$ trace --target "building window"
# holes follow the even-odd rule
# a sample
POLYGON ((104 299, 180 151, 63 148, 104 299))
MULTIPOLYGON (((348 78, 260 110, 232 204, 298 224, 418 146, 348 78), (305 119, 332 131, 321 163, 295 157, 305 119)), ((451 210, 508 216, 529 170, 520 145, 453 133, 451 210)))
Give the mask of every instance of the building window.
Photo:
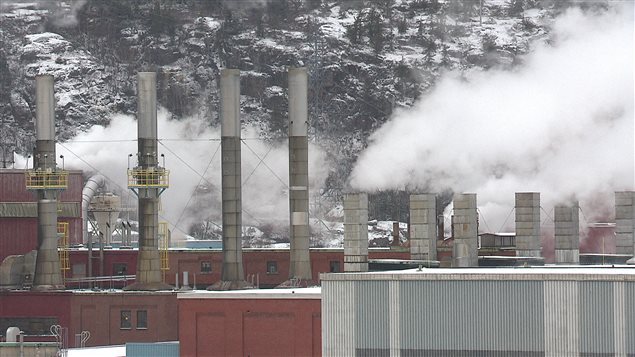
POLYGON ((131 315, 131 311, 129 310, 121 310, 120 317, 120 329, 130 329, 132 328, 131 315))
POLYGON ((340 267, 340 262, 338 261, 330 261, 329 265, 330 267, 330 272, 332 273, 336 273, 341 272, 340 267))
POLYGON ((113 263, 113 275, 118 276, 122 276, 127 274, 127 263, 113 263))
POLYGON ((201 273, 206 274, 212 273, 212 265, 210 261, 201 261, 200 269, 201 273))
POLYGON ((73 264, 72 267, 72 277, 85 277, 86 275, 86 264, 73 264))
POLYGON ((278 272, 278 270, 277 261, 267 261, 267 274, 277 274, 278 272))
POLYGON ((138 329, 147 329, 147 311, 145 310, 137 310, 137 314, 136 327, 138 329))

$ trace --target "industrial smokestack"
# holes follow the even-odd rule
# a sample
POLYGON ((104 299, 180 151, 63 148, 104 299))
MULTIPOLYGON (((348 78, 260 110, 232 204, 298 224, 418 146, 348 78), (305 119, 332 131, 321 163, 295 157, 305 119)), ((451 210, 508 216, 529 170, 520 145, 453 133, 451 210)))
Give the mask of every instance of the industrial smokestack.
POLYGON ((569 205, 559 205, 555 206, 554 211, 555 241, 555 259, 557 264, 579 264, 579 205, 576 200, 569 205))
POLYGON ((138 77, 138 109, 137 113, 138 129, 138 165, 133 170, 129 170, 129 187, 138 195, 139 217, 139 249, 137 263, 136 280, 134 284, 127 286, 125 290, 167 290, 173 287, 162 282, 162 276, 160 268, 160 257, 158 247, 158 224, 159 196, 168 186, 167 171, 158 165, 157 134, 156 81, 156 72, 139 72, 138 77))
POLYGON ((436 195, 432 194, 410 194, 410 255, 412 260, 436 260, 436 255, 437 227, 436 223, 437 219, 436 214, 436 195))
POLYGON ((241 131, 240 116, 240 74, 238 69, 225 69, 221 70, 220 93, 221 97, 220 104, 221 121, 222 189, 222 214, 223 246, 223 262, 221 280, 208 288, 210 290, 228 290, 249 288, 252 286, 244 280, 244 273, 242 259, 242 232, 241 175, 241 144, 240 135, 241 131))
POLYGON ((308 155, 308 127, 307 86, 308 80, 306 68, 290 68, 288 72, 289 110, 289 191, 290 213, 290 263, 289 278, 298 281, 311 282, 312 276, 309 249, 310 245, 309 228, 309 196, 308 155))
POLYGON ((619 192, 615 192, 615 221, 616 225, 615 229, 616 239, 616 253, 619 254, 634 255, 635 233, 635 192, 631 191, 623 191, 619 192))
POLYGON ((62 171, 56 171, 55 132, 55 118, 54 79, 51 75, 36 76, 36 143, 34 155, 33 170, 26 172, 27 188, 37 191, 38 203, 38 249, 33 287, 37 290, 47 290, 64 289, 58 252, 57 221, 57 199, 59 190, 67 188, 67 175, 62 171))
POLYGON ((452 223, 452 227, 454 239, 453 246, 453 267, 478 267, 478 227, 477 204, 477 198, 476 194, 455 194, 453 200, 453 205, 454 213, 452 223))
POLYGON ((364 272, 368 271, 368 197, 366 193, 350 193, 345 195, 343 203, 344 215, 344 272, 364 272))
POLYGON ((531 257, 541 257, 540 200, 540 193, 534 192, 519 192, 515 194, 515 218, 516 234, 515 238, 516 252, 516 256, 531 257))

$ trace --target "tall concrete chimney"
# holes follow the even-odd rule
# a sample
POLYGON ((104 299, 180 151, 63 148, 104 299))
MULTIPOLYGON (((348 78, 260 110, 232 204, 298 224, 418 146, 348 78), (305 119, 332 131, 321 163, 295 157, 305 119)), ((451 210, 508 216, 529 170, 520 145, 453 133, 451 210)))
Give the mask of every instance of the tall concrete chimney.
POLYGON ((139 72, 138 77, 138 108, 137 112, 138 130, 138 166, 129 172, 129 187, 138 195, 139 219, 139 249, 137 263, 136 280, 134 284, 127 286, 124 290, 144 290, 151 291, 172 289, 172 287, 162 282, 158 244, 158 226, 159 196, 168 185, 167 170, 158 164, 156 88, 156 72, 139 72))
POLYGON ((519 192, 515 194, 515 215, 516 235, 515 240, 517 256, 530 257, 541 257, 540 200, 540 193, 536 192, 519 192))
POLYGON ((290 220, 290 258, 289 279, 310 282, 312 277, 309 249, 310 245, 309 228, 309 187, 308 164, 308 127, 307 84, 308 80, 306 68, 290 68, 288 72, 289 110, 289 192, 290 220))
POLYGON ((67 175, 56 169, 55 132, 55 113, 54 80, 50 75, 36 76, 36 142, 33 165, 34 170, 27 172, 27 188, 36 191, 38 200, 37 208, 38 214, 38 248, 35 273, 33 284, 33 290, 49 290, 64 289, 58 252, 57 219, 57 201, 59 189, 65 189, 67 184, 67 175))
POLYGON ((437 234, 436 199, 436 195, 432 194, 410 194, 410 254, 412 260, 436 260, 437 256, 436 247, 437 234))
POLYGON ((579 203, 576 201, 568 205, 559 205, 555 206, 554 211, 555 241, 555 258, 557 264, 579 264, 579 203))
POLYGON ((221 140, 222 202, 223 257, 221 280, 208 288, 210 290, 229 290, 249 288, 252 286, 244 280, 244 274, 242 258, 242 235, 241 152, 240 93, 240 72, 236 69, 222 69, 221 73, 220 88, 221 140))
POLYGON ((350 193, 344 195, 343 205, 344 213, 344 272, 364 272, 368 271, 368 197, 366 193, 350 193))
POLYGON ((453 200, 453 205, 454 213, 452 223, 452 227, 454 239, 453 248, 453 258, 452 267, 478 267, 478 227, 477 204, 477 198, 476 194, 467 194, 455 194, 453 200))
POLYGON ((616 237, 616 253, 634 256, 635 232, 635 192, 631 191, 621 191, 619 192, 615 192, 615 221, 616 225, 615 229, 616 237))

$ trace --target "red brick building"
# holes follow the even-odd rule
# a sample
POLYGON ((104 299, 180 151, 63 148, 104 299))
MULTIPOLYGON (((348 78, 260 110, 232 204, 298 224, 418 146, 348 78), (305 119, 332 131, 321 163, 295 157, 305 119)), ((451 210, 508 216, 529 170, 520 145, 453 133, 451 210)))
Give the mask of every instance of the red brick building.
POLYGON ((4 332, 8 326, 17 326, 27 334, 26 340, 36 341, 55 341, 48 328, 53 324, 68 328, 69 346, 74 346, 74 335, 88 330, 91 336, 86 345, 91 346, 122 344, 129 342, 141 342, 174 341, 178 339, 178 327, 175 323, 178 311, 175 292, 134 292, 112 291, 103 292, 79 291, 39 292, 21 291, 0 291, 0 330, 4 332))
POLYGON ((321 297, 319 288, 306 288, 304 289, 285 289, 251 290, 224 292, 201 292, 178 294, 178 324, 181 357, 206 356, 321 356, 321 297))

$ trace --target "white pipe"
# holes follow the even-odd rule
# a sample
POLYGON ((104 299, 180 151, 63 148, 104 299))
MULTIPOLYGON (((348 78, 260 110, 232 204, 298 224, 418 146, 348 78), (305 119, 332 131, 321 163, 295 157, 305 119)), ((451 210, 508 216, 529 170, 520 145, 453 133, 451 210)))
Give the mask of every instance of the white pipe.
POLYGON ((83 232, 82 243, 86 244, 88 240, 88 208, 91 201, 93 197, 96 193, 99 187, 106 184, 106 178, 103 176, 98 174, 91 177, 86 183, 82 192, 82 214, 83 232))
POLYGON ((183 274, 183 281, 182 286, 185 287, 189 287, 189 273, 188 271, 184 271, 183 274))

